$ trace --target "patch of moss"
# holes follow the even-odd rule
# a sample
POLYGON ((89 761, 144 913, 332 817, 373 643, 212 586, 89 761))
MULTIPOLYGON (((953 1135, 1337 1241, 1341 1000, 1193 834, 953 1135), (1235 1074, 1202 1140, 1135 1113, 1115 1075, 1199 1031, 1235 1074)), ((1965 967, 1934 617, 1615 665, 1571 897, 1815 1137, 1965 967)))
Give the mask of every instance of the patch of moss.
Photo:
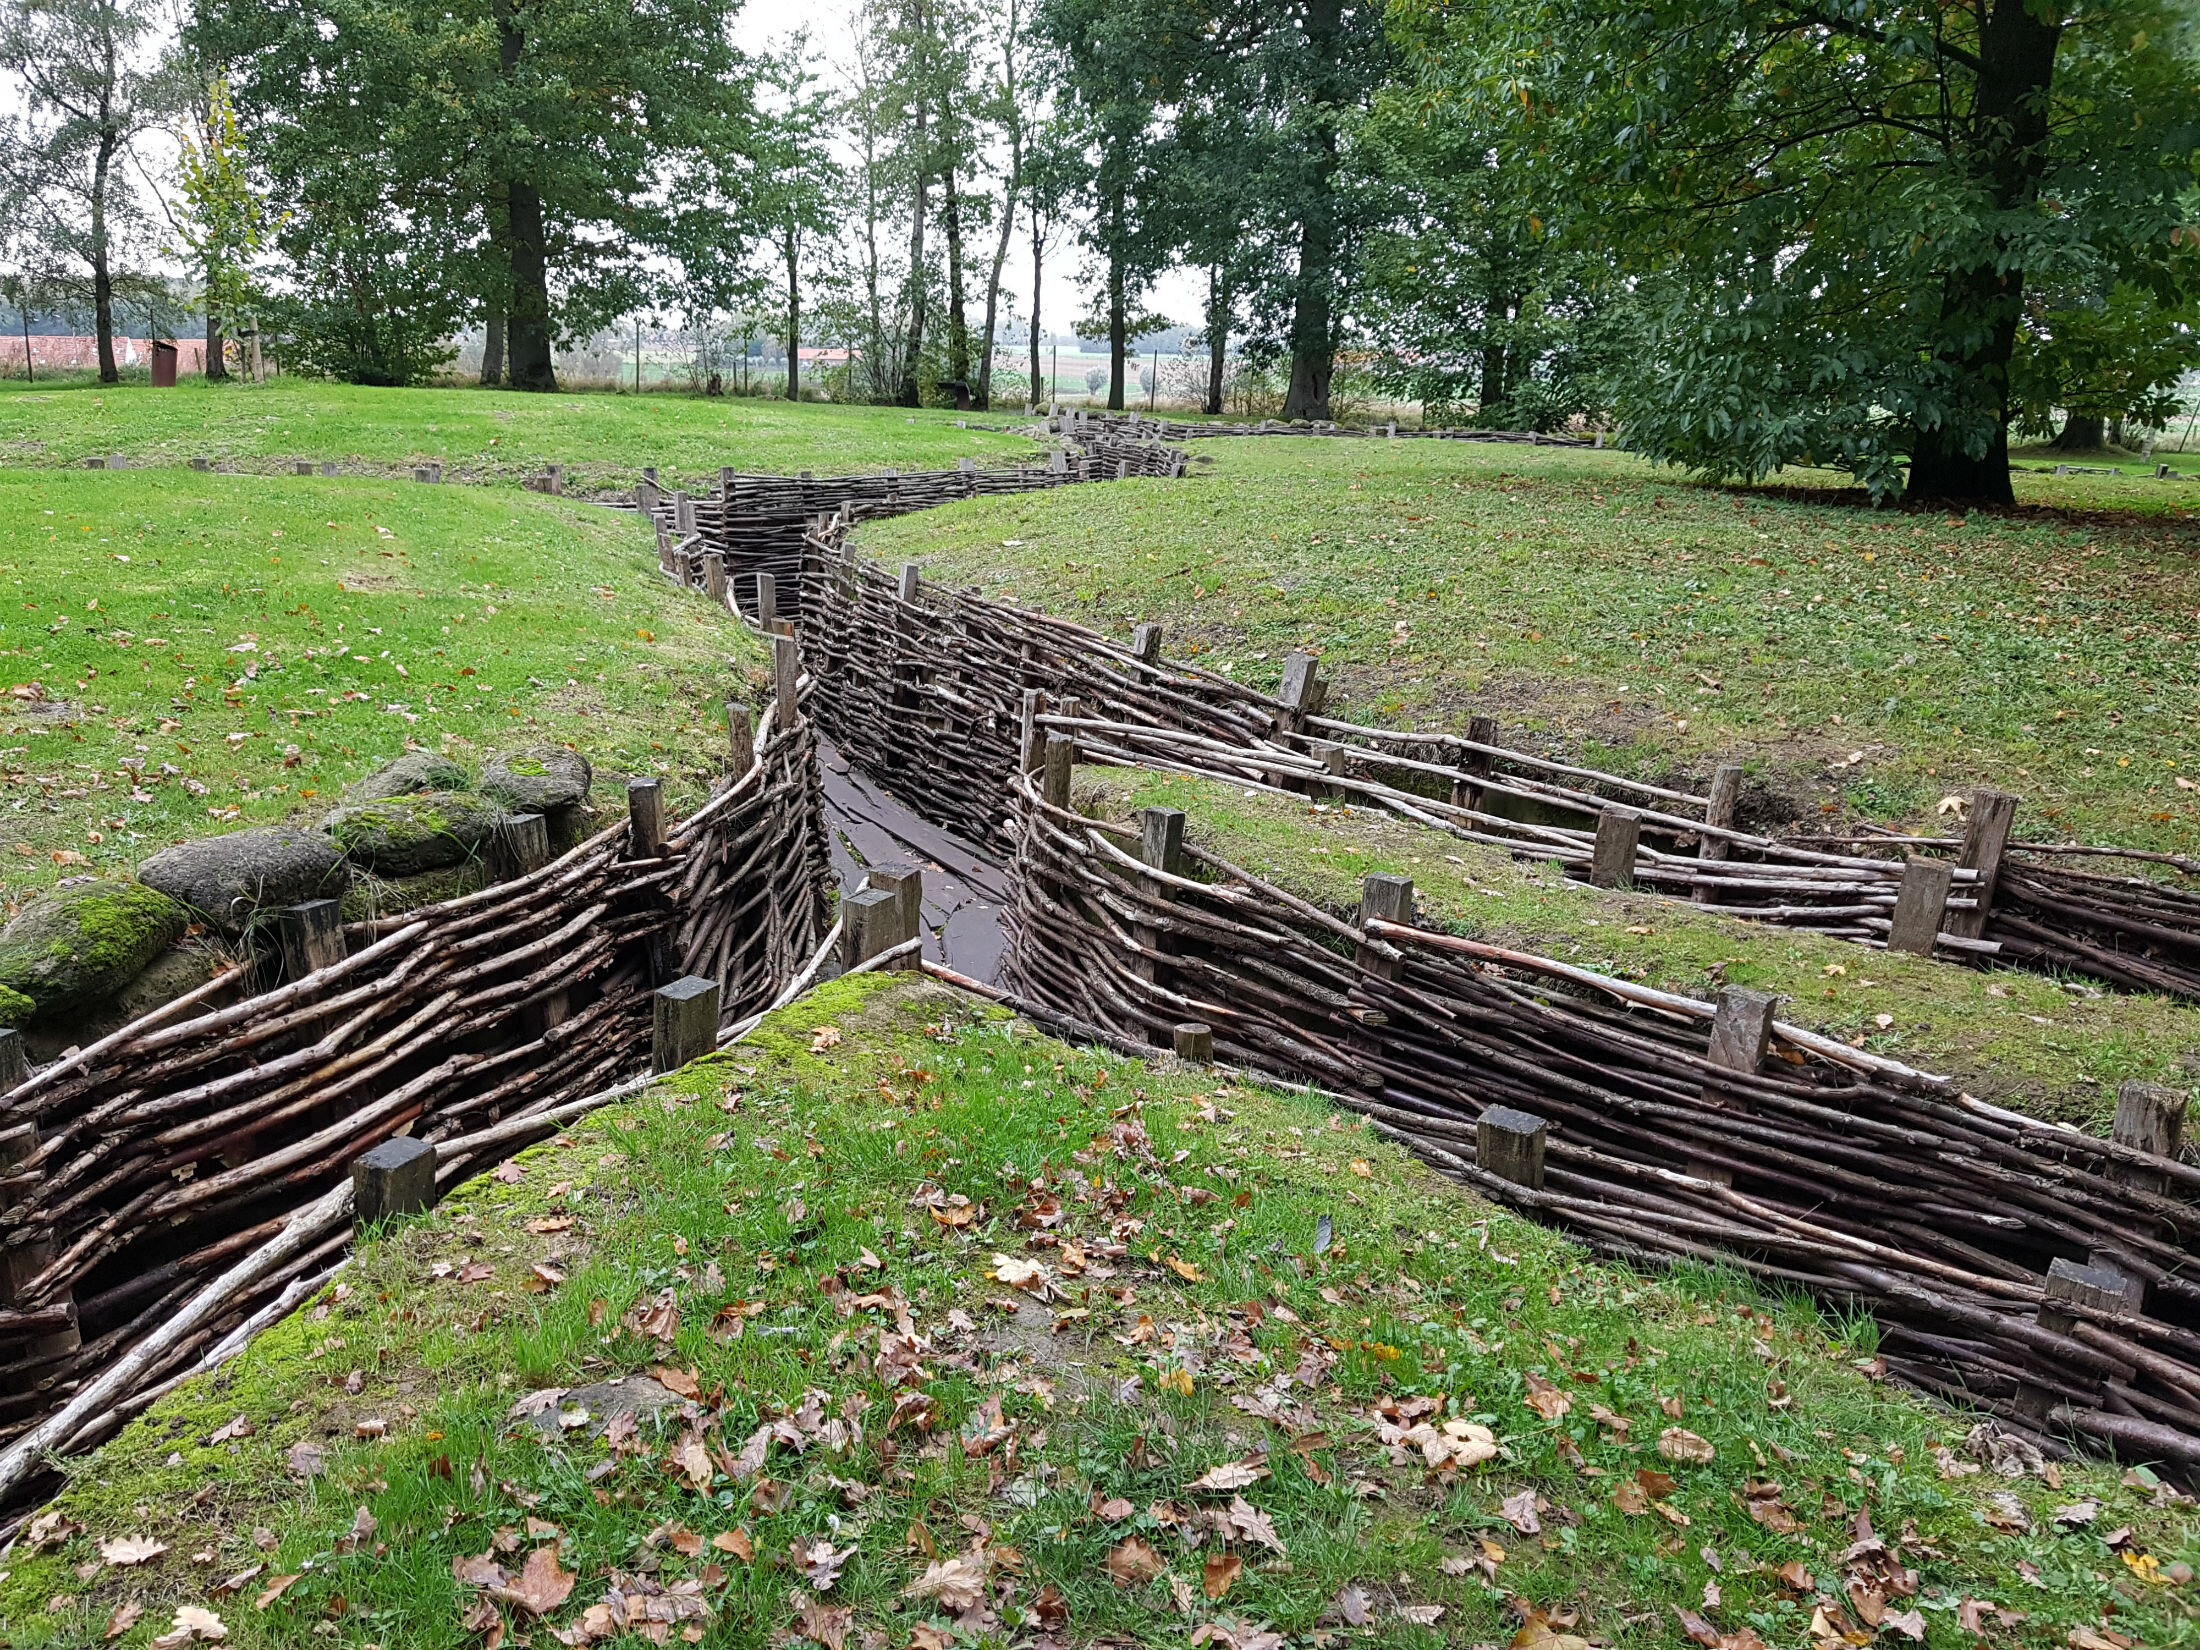
POLYGON ((355 864, 382 877, 406 877, 451 866, 476 856, 486 847, 503 813, 493 802, 464 792, 428 791, 341 807, 329 814, 324 826, 355 864))
POLYGON ((28 996, 7 986, 0 985, 0 1025, 14 1026, 22 1024, 32 1016, 36 1006, 28 996))
POLYGON ((164 894, 135 881, 103 880, 63 888, 34 902, 0 933, 0 986, 30 1001, 32 1010, 22 1018, 45 1018, 81 1010, 120 990, 181 935, 189 919, 183 907, 164 894))

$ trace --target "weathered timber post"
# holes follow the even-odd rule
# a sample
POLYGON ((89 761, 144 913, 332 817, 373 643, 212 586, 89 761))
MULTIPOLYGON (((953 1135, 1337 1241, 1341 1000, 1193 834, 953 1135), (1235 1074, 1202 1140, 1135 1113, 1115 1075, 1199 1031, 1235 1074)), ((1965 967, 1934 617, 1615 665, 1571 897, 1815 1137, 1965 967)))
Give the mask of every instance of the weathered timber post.
POLYGON ((627 789, 629 808, 629 857, 635 859, 655 859, 661 855, 666 837, 661 781, 654 778, 636 778, 629 781, 627 789))
POLYGON ((509 816, 498 823, 494 840, 493 874, 501 881, 523 876, 548 863, 552 857, 547 819, 539 813, 523 813, 509 816))
POLYGON ((657 989, 653 994, 652 1069, 660 1073, 674 1071, 715 1049, 720 1012, 721 990, 718 980, 689 974, 657 989))
POLYGON ((27 1048, 21 1033, 12 1027, 0 1027, 0 1095, 4 1095, 28 1080, 30 1074, 27 1048))
POLYGON ((1295 650, 1287 658, 1282 680, 1277 695, 1279 707, 1273 723, 1277 732, 1287 734, 1299 732, 1305 718, 1318 712, 1326 695, 1318 677, 1318 659, 1311 653, 1295 650))
POLYGON ((634 486, 633 495, 637 508, 645 514, 653 514, 661 502, 662 494, 652 475, 646 476, 634 486))
POLYGON ((1133 628, 1130 652, 1142 663, 1150 666, 1158 664, 1163 637, 1163 626, 1153 623, 1141 623, 1133 628))
MULTIPOLYGON (((1182 810, 1152 805, 1139 812, 1141 836, 1138 858, 1149 869, 1169 875, 1183 875, 1185 871, 1183 842, 1186 818, 1182 810)), ((1167 935, 1155 924, 1140 922, 1133 924, 1133 934, 1143 953, 1134 960, 1134 972, 1141 978, 1155 984, 1165 983, 1170 971, 1161 959, 1170 949, 1167 935)), ((1142 889, 1148 898, 1164 902, 1168 897, 1167 887, 1154 877, 1141 877, 1142 889)))
MULTIPOLYGON (((884 864, 871 867, 865 875, 870 887, 893 893, 901 901, 897 918, 899 938, 896 943, 919 937, 922 932, 922 910, 923 890, 921 869, 904 864, 884 864)), ((906 966, 916 967, 914 958, 906 960, 906 966)))
POLYGON ((1039 771, 1044 765, 1045 730, 1038 723, 1043 697, 1039 689, 1026 688, 1021 691, 1020 708, 1019 747, 1021 772, 1030 773, 1039 771))
MULTIPOLYGON (((314 465, 310 460, 294 461, 292 468, 293 474, 299 476, 311 476, 314 472, 314 465)), ((115 459, 110 462, 109 468, 124 468, 120 455, 115 455, 115 459)))
POLYGON ((800 657, 797 642, 790 636, 776 635, 771 638, 773 650, 776 725, 781 732, 792 732, 800 717, 799 700, 800 657))
POLYGON ((756 576, 756 602, 758 623, 763 630, 769 633, 778 615, 776 580, 773 574, 760 572, 756 576))
POLYGON ((332 899, 320 899, 282 908, 277 915, 277 929, 284 979, 297 981, 345 959, 347 952, 342 932, 340 902, 332 899))
POLYGON ((1639 846, 1641 814, 1636 810, 1618 806, 1606 806, 1599 815, 1592 851, 1589 882, 1598 887, 1632 887, 1639 846))
POLYGON ((1983 787, 1973 792, 1962 845, 1955 863, 1957 868, 1976 870, 1979 878, 1970 890, 1976 899, 1972 908, 1947 912, 1943 930, 1955 937, 1979 938, 1985 928, 2020 798, 2010 793, 1983 787))
MULTIPOLYGON (((1410 926, 1415 922, 1415 892, 1413 879, 1402 875, 1376 873, 1365 876, 1358 924, 1363 930, 1372 919, 1410 926)), ((1403 958, 1387 957, 1363 940, 1355 948, 1355 961, 1358 966, 1383 978, 1395 980, 1403 976, 1404 966, 1403 958)))
POLYGON ((1942 930, 1955 869, 1948 861, 1913 855, 1907 859, 1900 883, 1887 941, 1888 948, 1929 957, 1933 954, 1935 939, 1942 930))
MULTIPOLYGON (((11 1419, 45 1407, 51 1390, 68 1375, 81 1342, 71 1292, 62 1292, 46 1304, 53 1319, 0 1344, 0 1415, 11 1419)), ((44 1171, 26 1166, 38 1149, 39 1139, 36 1123, 24 1122, 0 1129, 0 1215, 9 1213, 34 1198, 45 1179, 44 1171)), ((14 1228, 0 1252, 0 1308, 23 1309, 23 1288, 52 1260, 54 1244, 51 1228, 14 1228)))
POLYGON ((725 557, 721 551, 705 551, 701 557, 704 592, 709 600, 721 608, 727 605, 727 579, 725 557))
POLYGON ((900 600, 905 603, 916 603, 921 584, 921 563, 912 561, 902 563, 899 573, 897 591, 900 600))
POLYGON ((1490 1104, 1477 1119, 1476 1166, 1498 1178, 1530 1190, 1540 1190, 1544 1182, 1548 1125, 1543 1118, 1508 1106, 1490 1104))
MULTIPOLYGON (((2177 1089, 2130 1079, 2120 1085, 2111 1136, 2117 1143, 2172 1162, 2180 1155, 2189 1097, 2177 1089)), ((2168 1176, 2142 1168, 2117 1164, 2110 1171, 2113 1178, 2156 1192, 2167 1191, 2168 1176)))
MULTIPOLYGON (((889 880, 886 885, 875 884, 841 901, 843 967, 850 970, 921 935, 921 873, 905 867, 890 867, 870 873, 875 878, 883 872, 889 880)), ((889 965, 897 969, 915 969, 921 965, 919 955, 912 951, 889 965)))
POLYGON ((657 528, 657 546, 661 571, 670 576, 676 575, 676 544, 671 534, 660 524, 657 528))
POLYGON ((680 533, 692 533, 696 531, 696 512, 694 499, 684 491, 675 491, 672 495, 674 514, 674 530, 680 533))
MULTIPOLYGON (((1728 986, 1718 995, 1706 1057, 1713 1068, 1753 1074, 1760 1070, 1768 1049, 1777 998, 1772 994, 1728 986)), ((1755 1109, 1748 1094, 1721 1084, 1713 1077, 1703 1083, 1699 1097, 1707 1104, 1740 1113, 1755 1109)), ((1733 1181, 1731 1169, 1692 1158, 1685 1163, 1686 1172, 1700 1179, 1728 1185, 1733 1181)))
POLYGON ((399 1135, 379 1143, 353 1161, 351 1171, 354 1190, 354 1227, 363 1231, 392 1218, 424 1212, 435 1200, 436 1151, 431 1142, 399 1135))
POLYGON ((1041 794, 1044 802, 1065 812, 1069 810, 1073 770, 1076 759, 1075 740, 1050 731, 1044 745, 1041 794))
MULTIPOLYGON (((1707 797, 1705 820, 1707 826, 1719 829, 1732 829, 1736 818, 1743 772, 1739 764, 1723 763, 1716 766, 1707 797)), ((1732 845, 1724 838, 1707 832, 1699 836, 1698 861, 1709 863, 1725 862, 1729 857, 1732 845)), ((1708 883, 1697 883, 1691 894, 1697 903, 1716 903, 1717 890, 1708 883)))
MULTIPOLYGON (((1454 806, 1479 811, 1484 788, 1483 784, 1492 774, 1491 758, 1487 751, 1463 751, 1459 766, 1466 777, 1453 779, 1451 801, 1454 806)), ((1495 717, 1483 715, 1469 717, 1466 739, 1471 744, 1488 745, 1494 743, 1497 731, 1495 717)))
MULTIPOLYGON (((207 472, 212 469, 212 460, 202 455, 191 457, 190 468, 197 472, 207 472)), ((417 470, 415 479, 420 479, 417 470)))
POLYGON ((753 713, 746 700, 730 697, 724 700, 724 712, 728 734, 731 773, 736 778, 748 772, 755 763, 753 713))
POLYGON ((1172 1034, 1173 1051, 1179 1059, 1192 1063, 1211 1064, 1214 1058, 1214 1042, 1212 1027, 1202 1022, 1186 1022, 1175 1025, 1172 1034))

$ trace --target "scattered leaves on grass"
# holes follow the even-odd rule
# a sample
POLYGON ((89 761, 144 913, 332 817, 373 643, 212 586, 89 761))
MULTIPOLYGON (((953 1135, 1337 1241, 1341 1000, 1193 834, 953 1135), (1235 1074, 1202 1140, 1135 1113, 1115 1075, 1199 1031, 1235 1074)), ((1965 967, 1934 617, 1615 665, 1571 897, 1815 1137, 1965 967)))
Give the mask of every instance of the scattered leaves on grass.
POLYGON ((1167 1566, 1161 1554, 1141 1537, 1131 1536, 1110 1551, 1105 1562, 1108 1573, 1118 1585, 1139 1585, 1150 1581, 1164 1572, 1167 1566))
POLYGON ((555 1545, 544 1545, 532 1549, 518 1578, 490 1587, 491 1597, 534 1616, 544 1615, 564 1604, 574 1588, 577 1577, 561 1568, 555 1545))
POLYGON ((1546 1420, 1557 1420, 1570 1412, 1572 1405, 1570 1397, 1546 1379, 1530 1371, 1524 1373, 1528 1391, 1524 1401, 1527 1407, 1546 1420))
POLYGON ((806 1543, 799 1540, 790 1545, 789 1560, 791 1564, 819 1594, 828 1591, 837 1583, 841 1569, 857 1550, 852 1544, 844 1548, 835 1548, 829 1538, 817 1538, 806 1543))
POLYGON ((146 1536, 126 1536, 101 1540, 97 1546, 101 1556, 108 1563, 119 1567, 127 1567, 146 1563, 169 1550, 167 1544, 146 1536))
POLYGON ((149 1641, 148 1650, 180 1650, 181 1646, 194 1642, 219 1642, 227 1637, 227 1628, 217 1614, 201 1606, 183 1605, 175 1612, 170 1630, 149 1641))
POLYGON ((1211 1468, 1186 1486, 1189 1490, 1227 1491, 1246 1487, 1270 1475, 1269 1469, 1256 1458, 1222 1463, 1211 1468))
POLYGON ((134 1627, 144 1612, 143 1605, 134 1599, 127 1599, 116 1605, 105 1626, 104 1637, 109 1640, 118 1639, 134 1627))
MULTIPOLYGON (((922 1575, 903 1589, 903 1597, 935 1599, 945 1610, 961 1615, 984 1599, 986 1571, 983 1559, 973 1553, 930 1562, 922 1575)), ((1117 1569, 1115 1554, 1110 1554, 1109 1571, 1120 1582, 1129 1579, 1151 1579, 1147 1577, 1128 1578, 1117 1569)), ((1153 1554, 1156 1574, 1162 1565, 1158 1554, 1153 1554)))
POLYGON ((819 1027, 814 1031, 811 1042, 811 1050, 813 1054, 822 1053, 840 1045, 843 1040, 843 1034, 838 1027, 828 1024, 819 1027))

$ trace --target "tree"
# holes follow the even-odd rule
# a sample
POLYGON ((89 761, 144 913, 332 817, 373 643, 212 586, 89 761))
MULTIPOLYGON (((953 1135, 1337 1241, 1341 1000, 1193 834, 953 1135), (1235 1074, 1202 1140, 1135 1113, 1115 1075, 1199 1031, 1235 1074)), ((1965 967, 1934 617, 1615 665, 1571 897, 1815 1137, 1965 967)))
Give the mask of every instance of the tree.
POLYGON ((996 243, 987 284, 979 369, 971 404, 979 410, 990 410, 995 347, 1003 278, 1014 225, 1018 198, 1025 184, 1025 157, 1031 113, 1026 104, 1038 87, 1024 60, 1029 50, 1028 10, 1021 0, 1007 0, 1000 36, 1001 77, 991 88, 992 115, 1006 144, 1008 163, 1003 182, 996 243))
POLYGON ((157 50, 156 12, 148 0, 7 0, 0 8, 0 61, 18 78, 22 110, 0 127, 0 163, 6 167, 6 204, 18 234, 40 246, 51 265, 87 296, 92 308, 100 382, 119 381, 113 338, 118 256, 135 244, 148 222, 129 175, 134 143, 179 106, 179 76, 157 50))
POLYGON ((182 136, 178 166, 182 210, 171 218, 182 252, 202 270, 206 335, 205 374, 211 381, 226 378, 225 334, 257 310, 253 265, 265 247, 271 216, 253 182, 224 78, 218 75, 208 82, 197 110, 197 130, 182 136))
POLYGON ((633 310, 671 259, 689 280, 725 280, 740 261, 749 116, 745 79, 728 31, 734 0, 280 0, 204 0, 189 41, 203 59, 228 62, 243 125, 284 193, 373 205, 382 217, 344 223, 352 247, 369 245, 387 229, 407 237, 406 258, 388 269, 419 276, 434 303, 455 292, 493 316, 501 310, 509 382, 517 389, 554 390, 553 343, 633 310))
POLYGON ((1503 123, 1502 161, 1553 214, 1543 225, 1604 256, 1637 285, 1650 335, 1619 392, 1629 445, 1708 475, 1758 477, 1790 462, 1841 466, 1881 494, 2008 503, 2008 432, 2022 395, 2019 336, 2066 332, 2068 296, 2107 292, 2127 264, 2149 262, 2179 291, 2191 291, 2195 251, 2171 244, 2194 182, 2200 87, 2188 18, 2156 0, 1742 0, 1653 0, 1619 9, 1591 0, 1500 0, 1466 18, 1428 0, 1411 0, 1395 16, 1419 63, 1418 90, 1427 118, 1503 123))
POLYGON ((811 65, 806 31, 797 31, 779 51, 764 56, 759 79, 773 92, 772 106, 761 114, 753 145, 755 164, 755 212, 759 222, 770 225, 785 281, 784 340, 787 358, 786 399, 800 400, 799 352, 802 334, 802 252, 806 236, 830 234, 835 228, 834 206, 840 192, 840 171, 828 148, 829 132, 840 114, 840 100, 819 88, 820 78, 811 65))

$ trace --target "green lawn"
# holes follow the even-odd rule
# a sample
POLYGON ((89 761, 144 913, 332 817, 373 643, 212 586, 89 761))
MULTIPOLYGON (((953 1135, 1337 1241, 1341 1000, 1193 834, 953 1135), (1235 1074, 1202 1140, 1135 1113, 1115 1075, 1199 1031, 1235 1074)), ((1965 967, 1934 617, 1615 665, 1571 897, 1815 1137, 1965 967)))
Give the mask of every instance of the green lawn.
POLYGON ((2099 1464, 2003 1480, 1964 1448, 1971 1422, 1871 1379, 1872 1331, 1703 1271, 1656 1281, 1592 1263, 1555 1234, 1483 1208, 1314 1102, 1059 1047, 931 983, 871 976, 823 988, 741 1045, 586 1123, 363 1250, 343 1280, 216 1375, 184 1386, 94 1458, 3 1567, 0 1619, 17 1650, 110 1640, 137 1650, 186 1609, 212 1612, 232 1645, 464 1646, 592 1642, 628 1618, 669 1644, 933 1647, 1021 1643, 1270 1646, 1678 1645, 1699 1629, 1739 1650, 1850 1639, 1961 1647, 2170 1645, 2191 1635, 2192 1504, 2099 1464), (605 1382, 655 1369, 692 1397, 603 1437, 605 1382))
POLYGON ((216 476, 171 469, 123 472, 0 471, 0 911, 8 912, 58 876, 128 869, 159 846, 243 824, 317 819, 347 782, 414 744, 465 759, 544 740, 574 745, 599 765, 598 805, 622 807, 624 775, 664 773, 678 804, 694 799, 719 768, 726 737, 712 710, 725 694, 764 677, 762 649, 734 619, 661 579, 650 531, 640 518, 515 490, 349 479, 216 476))
MULTIPOLYGON (((757 472, 836 474, 883 469, 951 468, 964 455, 986 464, 1028 460, 1036 450, 1028 439, 991 430, 957 428, 955 413, 673 395, 557 394, 450 388, 387 389, 283 378, 255 387, 187 379, 167 391, 140 384, 11 389, 0 394, 0 463, 48 466, 121 451, 139 464, 179 465, 200 454, 248 470, 273 471, 296 459, 329 460, 371 474, 408 473, 413 464, 436 459, 462 479, 513 479, 553 462, 567 465, 569 491, 629 488, 644 465, 656 465, 668 485, 712 483, 721 465, 757 472)), ((1003 425, 1005 416, 971 415, 971 424, 1003 425)))
POLYGON ((1079 794, 1117 818, 1150 804, 1184 809, 1192 841, 1346 918, 1357 912, 1363 878, 1377 872, 1410 875, 1434 926, 1703 999, 1729 984, 1776 993, 1782 1018, 1954 1079, 1976 1097, 2106 1134, 2122 1080, 2137 1078, 2188 1090, 2200 1101, 2200 1074, 2183 1058, 2200 1044, 2200 1010, 2160 997, 2115 993, 2093 984, 2007 970, 1976 970, 1863 947, 1816 933, 1739 920, 1686 904, 1569 881, 1549 865, 1526 864, 1378 811, 1247 794, 1232 786, 1142 772, 1081 769, 1079 794))
POLYGON ((2019 476, 2024 509, 1958 519, 1771 493, 1701 488, 1615 453, 1424 442, 1273 439, 1204 442, 1189 478, 973 501, 864 528, 861 546, 882 560, 923 559, 933 576, 1123 631, 1140 618, 1168 624, 1167 648, 1272 687, 1292 647, 1321 649, 1347 717, 1458 728, 1472 709, 1497 713, 1508 738, 1532 734, 1630 771, 1706 775, 1714 759, 1740 754, 1770 789, 1757 814, 1933 821, 1943 796, 1988 781, 2025 796, 2019 831, 2200 850, 2200 744, 2194 725, 2200 644, 2199 493, 2183 482, 2019 476))

